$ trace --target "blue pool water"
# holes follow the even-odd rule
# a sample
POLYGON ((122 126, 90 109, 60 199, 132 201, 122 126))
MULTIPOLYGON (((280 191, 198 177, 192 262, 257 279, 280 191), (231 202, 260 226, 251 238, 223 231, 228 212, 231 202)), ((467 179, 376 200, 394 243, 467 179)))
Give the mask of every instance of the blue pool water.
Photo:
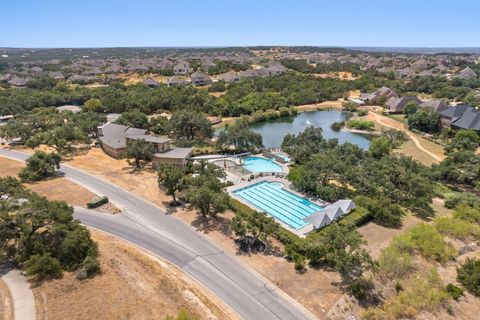
POLYGON ((267 159, 259 157, 248 157, 243 160, 245 161, 244 162, 243 167, 249 171, 254 173, 269 172, 283 172, 282 167, 276 163, 273 159, 267 159))
POLYGON ((292 227, 294 229, 299 229, 308 224, 302 219, 322 209, 323 208, 311 202, 284 189, 282 184, 273 182, 264 181, 233 191, 236 196, 246 201, 260 210, 292 227))

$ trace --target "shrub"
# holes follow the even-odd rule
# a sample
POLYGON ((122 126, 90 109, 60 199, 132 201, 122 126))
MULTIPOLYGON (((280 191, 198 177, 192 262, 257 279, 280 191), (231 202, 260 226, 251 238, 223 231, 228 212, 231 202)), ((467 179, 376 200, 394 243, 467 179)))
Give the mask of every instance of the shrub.
POLYGON ((357 112, 357 115, 361 117, 364 116, 366 116, 368 114, 368 110, 363 109, 359 109, 357 112))
POLYGON ((439 262, 445 262, 456 257, 456 252, 454 248, 446 243, 441 235, 434 226, 423 223, 414 227, 403 234, 398 236, 393 239, 392 244, 395 247, 401 252, 410 252, 417 251, 428 259, 433 259, 439 262))
POLYGON ((390 246, 382 250, 380 257, 378 261, 379 270, 380 274, 390 277, 396 277, 401 278, 405 275, 413 270, 413 263, 411 255, 407 252, 400 252, 396 246, 390 246))
POLYGON ((463 204, 460 204, 462 205, 457 206, 453 214, 454 217, 460 219, 474 223, 480 224, 480 209, 477 208, 473 208, 463 204))
POLYGON ((435 226, 440 233, 451 236, 461 239, 466 239, 469 237, 473 237, 478 238, 480 235, 480 228, 470 222, 459 219, 443 216, 435 218, 435 226))
POLYGON ((397 293, 398 293, 403 290, 403 286, 402 285, 398 280, 395 284, 395 289, 397 293))
POLYGON ((61 266, 58 260, 52 257, 50 253, 40 254, 32 255, 25 263, 27 275, 32 276, 37 280, 42 280, 48 278, 59 278, 62 274, 61 266))
POLYGON ((457 270, 457 281, 461 283, 468 291, 476 296, 480 296, 480 260, 476 259, 467 258, 466 262, 460 266, 457 270))
POLYGON ((351 129, 364 130, 373 130, 374 128, 374 122, 369 120, 354 119, 347 121, 347 127, 351 129))
POLYGON ((446 292, 449 293, 454 300, 458 300, 463 294, 463 290, 461 288, 450 283, 446 287, 446 292))
POLYGON ((480 209, 480 198, 474 194, 469 192, 463 192, 461 193, 454 193, 447 196, 444 203, 445 207, 452 209, 456 207, 461 204, 463 204, 472 207, 479 207, 480 209))
POLYGON ((88 256, 87 256, 84 261, 83 260, 82 266, 86 272, 87 276, 91 276, 99 272, 100 270, 100 265, 98 260, 96 257, 88 256))
POLYGON ((332 122, 331 128, 332 130, 337 132, 341 130, 345 124, 344 122, 334 122, 333 124, 332 122))
POLYGON ((60 168, 61 155, 58 153, 46 153, 42 151, 37 151, 31 156, 26 160, 26 166, 20 171, 19 176, 22 181, 37 181, 42 179, 55 173, 56 169, 60 168))

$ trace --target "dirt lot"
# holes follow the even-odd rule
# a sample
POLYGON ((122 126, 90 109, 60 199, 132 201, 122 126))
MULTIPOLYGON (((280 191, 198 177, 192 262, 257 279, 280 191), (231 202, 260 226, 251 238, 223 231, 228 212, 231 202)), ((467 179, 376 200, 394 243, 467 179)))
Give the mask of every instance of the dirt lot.
POLYGON ((4 281, 0 279, 0 320, 12 320, 13 318, 13 304, 11 295, 9 290, 7 286, 4 281))
MULTIPOLYGON (((62 177, 54 177, 42 181, 24 184, 27 188, 51 200, 62 200, 72 205, 76 205, 85 207, 90 200, 95 197, 95 194, 76 184, 62 177)), ((0 157, 0 177, 8 176, 17 177, 19 171, 24 166, 21 162, 0 157)))
POLYGON ((201 288, 195 283, 174 267, 153 257, 143 253, 136 248, 104 233, 92 232, 93 238, 99 243, 101 268, 102 273, 91 279, 80 281, 76 279, 73 273, 65 273, 62 279, 45 282, 33 289, 37 306, 37 319, 163 319, 168 315, 176 315, 179 309, 184 307, 200 319, 236 319, 228 310, 210 294, 205 294, 201 288))

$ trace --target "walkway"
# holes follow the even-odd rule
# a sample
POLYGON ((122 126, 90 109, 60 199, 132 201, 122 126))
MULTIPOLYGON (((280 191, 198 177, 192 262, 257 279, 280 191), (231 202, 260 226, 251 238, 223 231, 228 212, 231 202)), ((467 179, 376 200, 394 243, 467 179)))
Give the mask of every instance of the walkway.
POLYGON ((374 116, 376 121, 380 124, 384 126, 405 132, 414 143, 418 149, 427 154, 434 159, 439 162, 440 162, 444 159, 427 150, 423 147, 418 139, 415 135, 415 134, 404 128, 403 124, 399 123, 396 125, 389 124, 383 121, 385 119, 389 119, 374 112, 370 112, 370 114, 374 116))
POLYGON ((7 263, 0 266, 0 272, 2 280, 5 282, 9 289, 12 297, 14 313, 14 320, 32 320, 36 319, 36 310, 34 296, 27 279, 16 269, 10 264, 7 263))

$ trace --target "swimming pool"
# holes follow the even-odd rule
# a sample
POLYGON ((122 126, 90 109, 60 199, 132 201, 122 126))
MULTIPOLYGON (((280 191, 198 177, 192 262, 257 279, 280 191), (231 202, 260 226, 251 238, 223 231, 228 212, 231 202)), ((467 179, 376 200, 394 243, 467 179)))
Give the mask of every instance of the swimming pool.
POLYGON ((284 162, 287 163, 290 161, 290 158, 287 156, 283 154, 279 153, 277 153, 273 154, 277 157, 281 158, 281 160, 282 158, 284 162))
POLYGON ((260 210, 281 221, 294 229, 299 229, 309 224, 302 219, 307 217, 318 211, 323 210, 323 208, 303 198, 284 189, 282 184, 277 182, 262 181, 233 191, 233 194, 249 203, 260 210))
POLYGON ((249 171, 254 173, 269 172, 279 172, 279 173, 283 172, 282 167, 276 163, 273 159, 267 159, 259 157, 248 157, 244 159, 243 167, 249 171))

